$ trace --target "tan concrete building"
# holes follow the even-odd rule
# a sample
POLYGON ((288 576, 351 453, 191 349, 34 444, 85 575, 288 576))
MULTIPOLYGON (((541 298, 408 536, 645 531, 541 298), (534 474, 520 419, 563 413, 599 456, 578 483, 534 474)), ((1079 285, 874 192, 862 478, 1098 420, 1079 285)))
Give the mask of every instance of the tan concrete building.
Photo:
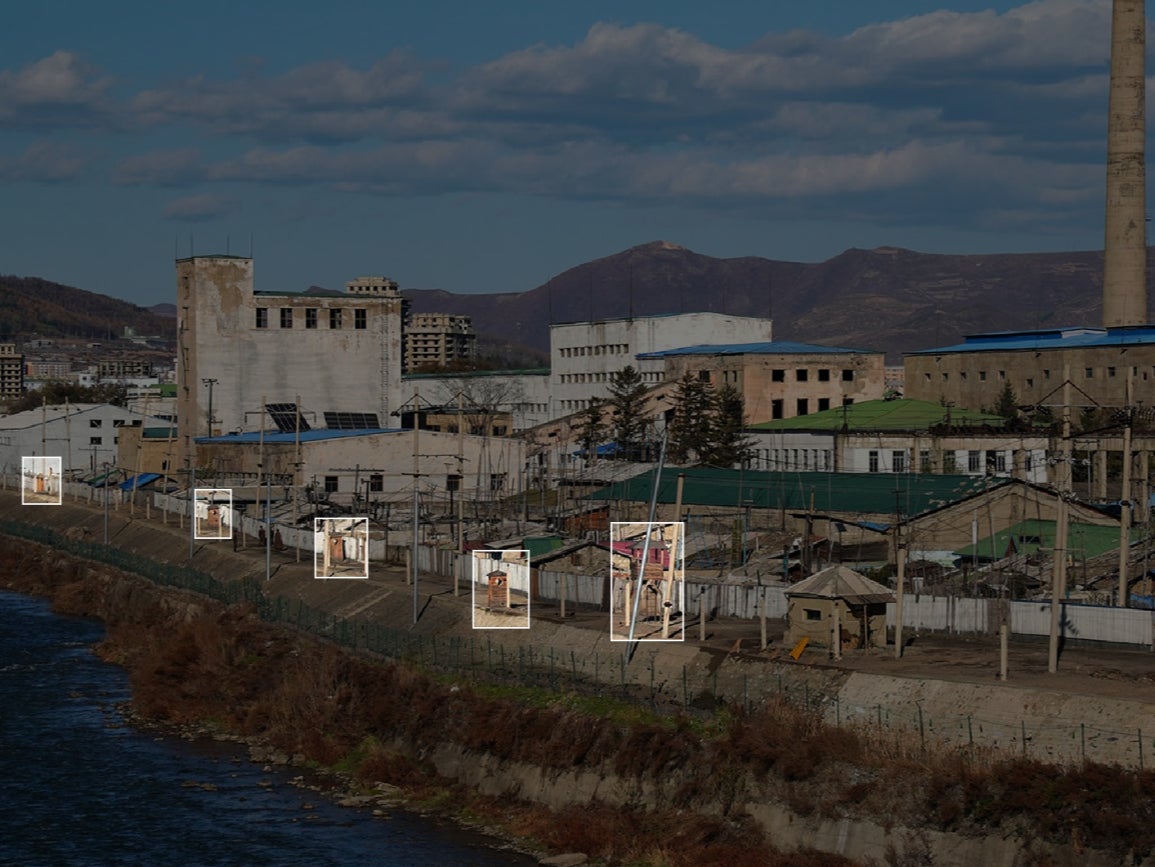
POLYGON ((327 413, 359 416, 367 427, 385 427, 389 414, 400 405, 402 299, 395 283, 383 279, 358 282, 355 292, 332 296, 254 290, 252 259, 234 256, 198 256, 177 261, 178 352, 177 367, 178 402, 182 455, 192 452, 191 438, 211 431, 252 431, 269 424, 262 404, 299 404, 311 428, 328 425, 327 413), (213 420, 208 418, 211 399, 213 420))
POLYGON ((738 344, 701 345, 639 355, 639 361, 661 358, 665 364, 664 381, 674 384, 688 372, 716 388, 728 384, 734 386, 743 397, 747 424, 797 417, 883 397, 885 390, 884 353, 783 341, 738 344))
POLYGON ((0 343, 0 402, 12 400, 21 396, 24 390, 24 356, 17 351, 15 343, 0 343))
POLYGON ((457 361, 466 361, 476 356, 476 336, 469 316, 440 313, 415 313, 408 316, 404 326, 404 372, 409 373, 423 369, 440 368, 457 361))
POLYGON ((1098 405, 1120 407, 1126 405, 1126 379, 1129 371, 1133 381, 1132 404, 1155 405, 1155 327, 1119 328, 1076 327, 1063 329, 971 335, 961 344, 905 354, 905 396, 972 409, 995 406, 1005 387, 1009 384, 1019 405, 1061 405, 1065 375, 1072 381, 1071 398, 1076 407, 1098 405))

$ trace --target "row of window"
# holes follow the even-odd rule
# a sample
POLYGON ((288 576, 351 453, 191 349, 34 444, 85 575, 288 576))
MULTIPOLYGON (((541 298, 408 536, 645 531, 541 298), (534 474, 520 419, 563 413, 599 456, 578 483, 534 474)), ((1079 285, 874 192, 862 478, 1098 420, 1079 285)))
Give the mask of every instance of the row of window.
MULTIPOLYGON (((335 475, 325 475, 323 479, 323 492, 328 493, 337 493, 341 491, 340 477, 335 475)), ((384 491, 383 474, 370 474, 367 479, 368 493, 379 493, 384 491)), ((499 491, 505 488, 506 473, 490 473, 490 491, 499 491)), ((446 476, 446 489, 459 490, 461 476, 453 473, 446 476)), ((347 476, 347 481, 352 481, 347 476)))
MULTIPOLYGON (((1102 370, 1106 378, 1117 378, 1119 371, 1115 366, 1107 366, 1102 370)), ((1086 366, 1083 370, 1083 379, 1095 379, 1095 368, 1086 366)), ((1005 381, 1007 377, 1006 370, 989 371, 989 373, 1000 381, 1005 381)), ((988 381, 988 371, 980 369, 977 373, 978 381, 984 382, 988 381)), ((1049 368, 1041 371, 1043 380, 1050 380, 1052 372, 1049 368)), ((968 371, 958 371, 958 377, 960 381, 968 381, 968 371)), ((950 380, 950 372, 941 372, 941 380, 945 382, 950 380)), ((1034 378, 1028 378, 1024 381, 1027 387, 1034 387, 1034 378)), ((932 376, 931 372, 925 372, 924 377, 925 381, 930 381, 932 376)), ((1136 367, 1132 367, 1132 375, 1138 375, 1140 370, 1136 367)), ((1148 375, 1144 371, 1143 379, 1148 375)))
MULTIPOLYGON (((1008 472, 1008 455, 1007 451, 983 450, 967 450, 965 454, 965 474, 1002 474, 1008 472)), ((908 471, 908 450, 889 450, 890 472, 903 473, 908 471)), ((960 472, 959 452, 949 450, 942 453, 942 474, 954 474, 960 472)), ((883 450, 869 450, 867 471, 874 473, 880 472, 885 459, 883 450)), ((928 473, 933 471, 933 467, 930 450, 919 450, 919 468, 921 472, 928 473)), ((1029 472, 1032 468, 1032 456, 1028 451, 1025 455, 1025 469, 1029 472)))
POLYGON ((620 355, 629 353, 629 344, 602 344, 604 345, 560 348, 559 353, 562 358, 609 355, 620 355))
MULTIPOLYGON (((785 399, 772 399, 771 404, 771 419, 785 419, 785 399)), ((797 398, 795 402, 795 416, 804 416, 811 413, 811 402, 809 398, 797 398)), ((817 413, 831 409, 831 398, 824 397, 815 399, 817 413)), ((841 406, 851 406, 854 402, 854 398, 848 397, 842 397, 841 406)))
MULTIPOLYGON (((122 427, 128 424, 128 426, 139 426, 140 422, 128 422, 124 419, 112 419, 112 426, 117 428, 122 427)), ((101 428, 103 425, 103 419, 89 419, 90 428, 101 428)))
MULTIPOLYGON (((817 382, 829 382, 831 378, 831 370, 827 368, 820 368, 815 371, 817 382)), ((809 381, 810 368, 797 368, 795 372, 795 382, 805 382, 809 381)), ((771 382, 785 382, 787 371, 783 369, 771 369, 771 382)), ((841 369, 841 380, 845 382, 854 381, 856 372, 852 369, 841 369)))
MULTIPOLYGON (((332 330, 339 330, 343 328, 344 317, 342 308, 328 308, 328 327, 332 330)), ((281 329, 290 329, 294 327, 295 319, 295 308, 280 308, 279 320, 281 329)), ((260 307, 255 309, 255 328, 260 329, 267 329, 269 325, 269 308, 260 307)), ((319 308, 304 308, 306 329, 317 329, 319 320, 319 308)), ((353 327, 358 330, 363 330, 367 328, 367 310, 354 308, 353 312, 354 316, 353 327)))
MULTIPOLYGON (((589 373, 559 374, 559 383, 564 384, 605 383, 609 383, 616 372, 593 372, 589 373)), ((642 382, 661 382, 663 378, 663 372, 657 371, 655 372, 640 372, 642 382)))
POLYGON ((752 469, 792 471, 829 471, 833 469, 832 452, 826 449, 774 449, 754 449, 752 469))

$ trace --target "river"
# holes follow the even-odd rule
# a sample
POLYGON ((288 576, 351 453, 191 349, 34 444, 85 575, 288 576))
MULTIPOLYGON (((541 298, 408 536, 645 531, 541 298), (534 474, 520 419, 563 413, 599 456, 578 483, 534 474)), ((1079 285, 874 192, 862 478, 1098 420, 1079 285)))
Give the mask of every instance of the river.
POLYGON ((529 865, 537 862, 526 856, 497 849, 498 841, 432 819, 396 810, 383 820, 362 809, 341 808, 318 793, 291 785, 292 770, 267 771, 249 761, 242 746, 227 743, 187 741, 138 730, 124 722, 117 707, 130 697, 127 673, 96 658, 91 648, 104 634, 100 622, 54 615, 46 601, 0 590, 0 865, 43 865, 310 865, 529 865))

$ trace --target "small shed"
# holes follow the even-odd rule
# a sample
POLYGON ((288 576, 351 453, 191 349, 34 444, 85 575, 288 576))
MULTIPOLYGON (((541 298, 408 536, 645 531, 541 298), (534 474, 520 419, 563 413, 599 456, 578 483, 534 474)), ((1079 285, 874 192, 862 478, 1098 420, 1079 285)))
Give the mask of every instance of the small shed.
POLYGON ((854 649, 872 646, 885 647, 887 643, 886 620, 886 604, 895 600, 893 592, 888 588, 847 567, 835 564, 788 588, 785 592, 788 602, 786 643, 795 644, 806 637, 811 644, 832 648, 838 653, 845 649, 854 649), (836 633, 840 637, 836 643, 832 638, 836 633))

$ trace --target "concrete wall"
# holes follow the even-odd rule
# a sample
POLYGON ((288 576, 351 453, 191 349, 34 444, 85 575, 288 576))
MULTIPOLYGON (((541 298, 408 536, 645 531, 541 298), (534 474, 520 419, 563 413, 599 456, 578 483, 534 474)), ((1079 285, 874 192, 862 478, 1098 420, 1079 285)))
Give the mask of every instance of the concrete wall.
MULTIPOLYGON (((880 353, 832 352, 816 353, 718 355, 683 355, 666 357, 664 376, 667 381, 678 381, 687 371, 696 376, 704 371, 715 388, 729 383, 742 394, 747 423, 755 424, 779 418, 786 419, 840 407, 845 401, 858 402, 881 399, 885 392, 884 354, 880 353)), ((727 342, 741 342, 731 337, 727 342)))
POLYGON ((254 293, 252 259, 220 256, 185 259, 177 261, 178 351, 178 407, 182 437, 208 434, 208 390, 202 379, 216 379, 213 389, 213 428, 224 432, 259 429, 262 403, 299 403, 312 427, 324 427, 323 411, 376 412, 381 425, 400 404, 401 336, 401 296, 311 296, 254 293), (317 328, 306 328, 306 310, 317 310, 317 328), (281 327, 281 310, 291 310, 292 328, 281 327), (340 328, 330 328, 330 311, 341 311, 340 328), (365 311, 365 329, 355 328, 355 311, 365 311), (257 327, 257 308, 267 310, 266 327, 257 327))
POLYGON ((1061 403, 1064 365, 1068 365, 1071 381, 1079 390, 1072 389, 1072 401, 1079 404, 1125 405, 1126 365, 1134 366, 1133 401, 1148 406, 1155 405, 1155 344, 1134 343, 1135 345, 1038 350, 950 352, 933 354, 906 355, 905 360, 905 397, 937 402, 946 401, 953 405, 976 410, 995 406, 1005 385, 1009 383, 1019 404, 1061 403))
POLYGON ((708 343, 737 343, 770 341, 772 324, 771 320, 714 313, 700 312, 677 315, 607 320, 551 325, 551 339, 550 418, 557 418, 584 408, 592 398, 602 399, 606 397, 611 375, 630 365, 641 371, 647 385, 663 382, 665 376, 663 359, 636 360, 638 354, 708 343))

